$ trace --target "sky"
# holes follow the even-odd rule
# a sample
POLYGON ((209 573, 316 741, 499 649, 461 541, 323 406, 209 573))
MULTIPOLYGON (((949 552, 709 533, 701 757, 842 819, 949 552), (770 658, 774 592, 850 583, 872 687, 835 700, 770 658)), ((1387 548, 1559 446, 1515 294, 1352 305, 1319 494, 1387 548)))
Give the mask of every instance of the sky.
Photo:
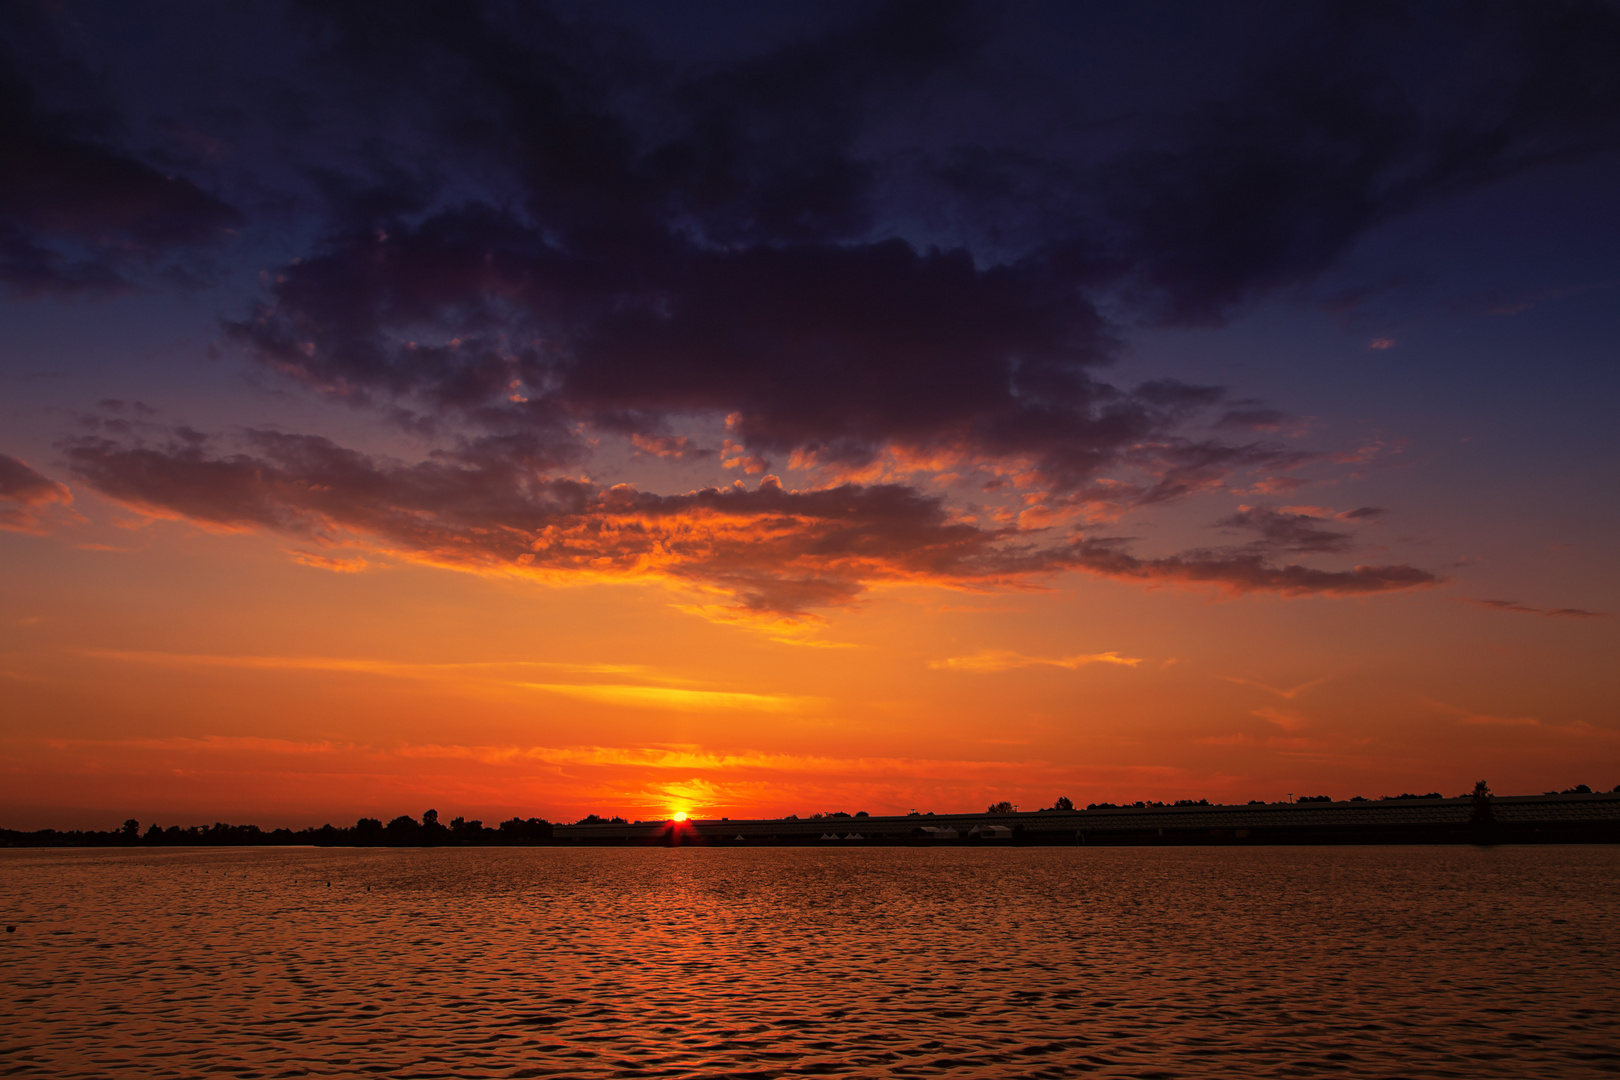
POLYGON ((299 826, 435 810, 467 818, 945 812, 1112 801, 1461 793, 1483 776, 1501 794, 1620 784, 1620 424, 1620 6, 1613 3, 688 3, 16 3, 0 16, 0 826, 26 828, 223 821, 299 826))

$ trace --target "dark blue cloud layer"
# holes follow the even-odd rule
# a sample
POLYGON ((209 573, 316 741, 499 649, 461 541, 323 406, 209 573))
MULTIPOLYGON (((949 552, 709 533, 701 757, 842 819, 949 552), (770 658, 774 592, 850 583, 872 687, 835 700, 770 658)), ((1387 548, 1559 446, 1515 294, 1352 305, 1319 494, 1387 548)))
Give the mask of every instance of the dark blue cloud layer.
MULTIPOLYGON (((1201 64, 1183 85, 1108 65, 1108 84, 1042 56, 1041 28, 1089 18, 1061 5, 1016 18, 986 5, 907 2, 824 10, 711 51, 651 40, 634 6, 600 16, 538 5, 321 3, 208 14, 221 42, 254 19, 253 55, 278 57, 275 67, 148 65, 144 80, 178 82, 179 116, 120 115, 116 92, 96 117, 51 100, 66 58, 49 8, 17 8, 10 52, 0 57, 0 280, 24 294, 160 286, 181 278, 229 230, 298 240, 303 253, 268 272, 256 307, 221 313, 226 336, 269 370, 459 448, 419 466, 353 465, 364 489, 388 490, 457 536, 460 493, 423 491, 434 470, 460 469, 488 529, 530 529, 537 499, 573 489, 555 474, 589 459, 592 436, 622 434, 642 446, 689 446, 694 424, 719 422, 748 454, 855 469, 891 453, 1017 471, 1042 488, 1049 509, 1105 498, 1115 508, 1163 503, 1220 487, 1241 469, 1287 470, 1312 458, 1269 438, 1292 424, 1279 408, 1169 379, 1128 386, 1108 374, 1135 324, 1216 324, 1265 296, 1312 281, 1379 223, 1538 166, 1620 150, 1620 14, 1612 4, 1550 0, 1539 3, 1262 6, 1199 30, 1201 64), (129 134, 161 128, 223 149, 210 167, 129 134)), ((212 514, 295 532, 310 515, 397 540, 397 526, 327 509, 296 493, 301 469, 352 452, 308 443, 293 462, 262 435, 255 457, 125 443, 74 444, 78 474, 108 494, 210 521, 212 514), (271 496, 239 478, 277 475, 271 496)), ((1411 567, 1336 572, 1273 566, 1274 554, 1345 555, 1351 535, 1294 512, 1257 508, 1219 522, 1258 536, 1249 548, 1147 561, 1082 538, 1048 542, 1024 564, 1292 591, 1370 592, 1434 580, 1411 567)), ((971 580, 1026 540, 975 528, 950 573, 971 580)), ((848 488, 856 496, 944 510, 909 488, 848 488)), ((732 508, 769 517, 768 496, 727 496, 732 508)), ((1116 29, 1100 14, 1089 32, 1104 44, 1116 29)))

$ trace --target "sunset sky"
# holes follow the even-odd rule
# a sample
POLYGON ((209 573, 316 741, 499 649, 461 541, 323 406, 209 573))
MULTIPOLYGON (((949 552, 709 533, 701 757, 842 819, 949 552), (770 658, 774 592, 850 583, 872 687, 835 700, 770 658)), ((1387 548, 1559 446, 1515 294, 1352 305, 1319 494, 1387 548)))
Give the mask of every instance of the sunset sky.
POLYGON ((979 810, 992 801, 1239 800, 1464 791, 1483 776, 1502 794, 1620 783, 1620 8, 1611 3, 1318 4, 580 3, 20 3, 0 21, 0 827, 239 821, 298 826, 423 811, 485 819, 979 810))

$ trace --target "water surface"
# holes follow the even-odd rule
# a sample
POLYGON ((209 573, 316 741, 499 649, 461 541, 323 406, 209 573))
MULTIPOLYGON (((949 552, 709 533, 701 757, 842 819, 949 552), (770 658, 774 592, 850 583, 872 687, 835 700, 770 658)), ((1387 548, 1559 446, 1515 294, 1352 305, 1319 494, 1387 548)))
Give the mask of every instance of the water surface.
POLYGON ((51 1077, 804 1077, 1602 1076, 1620 1073, 1620 849, 1565 848, 665 849, 221 849, 0 851, 0 919, 19 928, 0 937, 0 1075, 51 1077))

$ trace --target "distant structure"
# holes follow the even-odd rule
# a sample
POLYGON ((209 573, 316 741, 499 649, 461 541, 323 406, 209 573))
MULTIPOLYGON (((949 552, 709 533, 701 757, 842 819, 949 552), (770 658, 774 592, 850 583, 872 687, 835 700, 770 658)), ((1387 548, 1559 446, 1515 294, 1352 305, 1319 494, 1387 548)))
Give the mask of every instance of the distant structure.
POLYGON ((1059 845, 1465 844, 1496 843, 1620 843, 1620 792, 1595 793, 1574 791, 1536 796, 1494 796, 1486 788, 1462 797, 1410 796, 1372 800, 1290 802, 1286 804, 1138 806, 951 815, 870 816, 860 819, 861 833, 838 834, 825 819, 704 820, 653 823, 556 825, 555 843, 653 845, 669 843, 731 845, 782 844, 1059 845))

